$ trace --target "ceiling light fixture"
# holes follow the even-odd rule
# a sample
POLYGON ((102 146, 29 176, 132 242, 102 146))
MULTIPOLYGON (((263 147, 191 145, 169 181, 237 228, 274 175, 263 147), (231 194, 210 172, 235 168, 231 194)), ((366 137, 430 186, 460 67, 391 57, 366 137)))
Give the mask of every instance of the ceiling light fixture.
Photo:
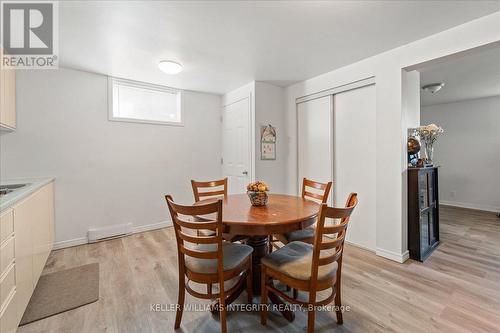
POLYGON ((172 75, 180 73, 183 69, 182 65, 176 62, 172 61, 168 61, 164 60, 165 61, 160 61, 158 65, 159 69, 165 73, 168 74, 172 75))
POLYGON ((423 86, 422 85, 422 90, 429 92, 433 94, 437 92, 443 88, 445 84, 446 83, 430 83, 432 84, 427 84, 423 86))

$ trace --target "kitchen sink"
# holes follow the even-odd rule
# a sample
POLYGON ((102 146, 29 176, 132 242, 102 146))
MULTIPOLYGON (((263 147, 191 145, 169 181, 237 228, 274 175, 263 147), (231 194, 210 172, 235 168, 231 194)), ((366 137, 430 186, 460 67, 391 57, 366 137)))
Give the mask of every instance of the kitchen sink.
POLYGON ((29 184, 11 184, 9 185, 0 185, 0 196, 6 195, 14 191, 27 185, 29 184))

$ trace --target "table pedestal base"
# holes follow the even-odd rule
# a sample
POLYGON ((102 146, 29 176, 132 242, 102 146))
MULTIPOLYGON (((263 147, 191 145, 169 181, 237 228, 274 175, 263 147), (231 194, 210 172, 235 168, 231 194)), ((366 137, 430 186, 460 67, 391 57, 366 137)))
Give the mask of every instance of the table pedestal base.
POLYGON ((248 238, 246 244, 253 248, 252 259, 252 271, 253 275, 252 277, 253 287, 253 291, 254 295, 260 295, 261 289, 261 258, 268 254, 268 236, 253 236, 248 238))

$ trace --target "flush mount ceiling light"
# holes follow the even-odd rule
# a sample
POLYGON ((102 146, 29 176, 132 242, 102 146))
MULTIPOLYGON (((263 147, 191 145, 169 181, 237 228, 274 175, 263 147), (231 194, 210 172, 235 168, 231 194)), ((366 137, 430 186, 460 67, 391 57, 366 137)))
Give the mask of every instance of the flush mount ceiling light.
POLYGON ((445 84, 443 83, 430 83, 432 84, 427 84, 423 86, 422 85, 422 90, 429 92, 433 94, 437 92, 443 88, 445 84))
POLYGON ((159 62, 158 66, 160 70, 167 74, 171 74, 171 75, 180 73, 183 69, 183 66, 180 64, 176 62, 172 61, 168 61, 164 60, 159 62))

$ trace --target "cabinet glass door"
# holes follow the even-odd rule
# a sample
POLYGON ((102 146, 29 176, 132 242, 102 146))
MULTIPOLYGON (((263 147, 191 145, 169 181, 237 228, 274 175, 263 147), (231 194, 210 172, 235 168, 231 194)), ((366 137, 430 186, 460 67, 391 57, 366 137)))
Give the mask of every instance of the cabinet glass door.
POLYGON ((433 205, 435 200, 437 200, 435 198, 434 179, 435 173, 431 171, 426 173, 427 175, 428 195, 428 200, 429 205, 433 205))
POLYGON ((436 219, 437 209, 433 207, 429 214, 429 245, 432 246, 437 240, 437 223, 436 219))
POLYGON ((429 238, 429 211, 421 214, 420 225, 420 250, 422 256, 428 249, 430 245, 429 238))
POLYGON ((423 172, 419 173, 418 185, 419 189, 419 205, 421 210, 423 210, 429 206, 428 187, 428 183, 427 174, 426 172, 423 172))

